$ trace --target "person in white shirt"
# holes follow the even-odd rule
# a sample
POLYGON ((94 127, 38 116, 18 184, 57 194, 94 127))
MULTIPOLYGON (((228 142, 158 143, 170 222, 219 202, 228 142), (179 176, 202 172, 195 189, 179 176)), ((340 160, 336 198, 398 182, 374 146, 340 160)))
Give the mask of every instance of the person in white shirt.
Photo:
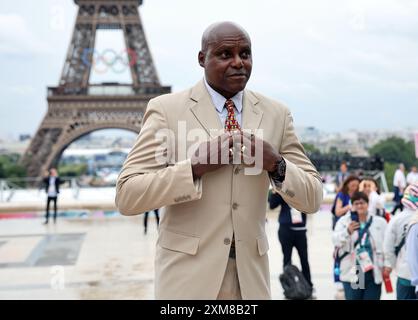
POLYGON ((369 198, 369 203, 368 210, 371 215, 378 215, 384 217, 385 212, 384 208, 385 200, 381 194, 380 196, 379 187, 376 180, 370 177, 365 177, 361 182, 359 186, 359 191, 365 193, 369 198))
POLYGON ((49 175, 48 176, 44 178, 43 183, 44 183, 45 191, 47 195, 47 203, 46 207, 45 220, 44 224, 48 224, 49 220, 49 213, 50 203, 53 202, 54 206, 54 223, 56 223, 57 215, 57 200, 59 192, 60 192, 59 187, 61 183, 60 178, 56 169, 52 167, 49 171, 49 175))
MULTIPOLYGON (((411 273, 411 285, 416 287, 415 288, 416 299, 418 299, 418 210, 416 208, 416 213, 410 225, 408 234, 406 242, 407 260, 411 273)), ((418 209, 418 202, 418 200, 416 203, 418 209)))
POLYGON ((407 176, 406 179, 407 184, 410 185, 417 184, 418 182, 418 175, 417 168, 416 166, 412 166, 410 171, 407 176))
POLYGON ((402 200, 404 207, 403 211, 390 220, 388 227, 385 234, 384 243, 384 258, 385 258, 383 274, 388 277, 394 268, 396 270, 397 278, 397 282, 396 291, 398 300, 408 300, 415 299, 415 288, 411 283, 411 274, 407 260, 406 247, 405 245, 409 227, 410 224, 415 215, 418 204, 414 202, 418 200, 418 184, 409 186, 405 190, 402 200))
POLYGON ((395 173, 393 181, 394 193, 394 199, 395 205, 391 213, 394 215, 398 209, 403 210, 403 206, 401 202, 402 196, 403 198, 403 193, 406 186, 406 180, 404 172, 405 172, 405 166, 401 163, 395 173))

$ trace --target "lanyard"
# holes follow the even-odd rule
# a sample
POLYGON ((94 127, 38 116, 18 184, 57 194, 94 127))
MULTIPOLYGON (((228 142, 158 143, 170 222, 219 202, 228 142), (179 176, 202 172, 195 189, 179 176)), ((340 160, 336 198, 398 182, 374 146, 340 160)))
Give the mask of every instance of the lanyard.
POLYGON ((373 220, 373 216, 371 216, 369 220, 366 224, 363 230, 359 230, 359 239, 355 242, 354 247, 356 247, 359 243, 361 248, 365 246, 365 243, 369 234, 368 231, 371 225, 373 220))

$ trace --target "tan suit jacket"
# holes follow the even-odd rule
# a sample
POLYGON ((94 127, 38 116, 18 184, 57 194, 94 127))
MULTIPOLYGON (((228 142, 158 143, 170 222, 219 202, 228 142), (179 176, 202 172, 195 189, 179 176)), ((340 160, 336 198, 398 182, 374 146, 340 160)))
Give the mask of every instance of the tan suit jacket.
MULTIPOLYGON (((190 157, 176 150, 173 154, 174 161, 164 163, 156 160, 156 156, 166 155, 172 144, 189 146, 196 144, 196 140, 186 139, 184 134, 193 133, 198 129, 204 133, 202 139, 206 140, 217 135, 210 131, 215 129, 222 133, 223 126, 202 80, 192 88, 182 92, 160 96, 150 101, 144 116, 142 129, 132 150, 127 157, 117 182, 116 204, 123 215, 135 215, 157 208, 164 207, 160 224, 155 263, 155 294, 157 299, 216 299, 225 273, 233 234, 235 238, 237 271, 243 299, 270 299, 270 283, 269 264, 267 252, 269 247, 265 229, 267 196, 270 181, 266 170, 257 175, 246 175, 242 165, 228 165, 205 175, 197 181, 193 181, 190 157), (170 142, 164 147, 160 138, 156 138, 161 129, 169 128, 173 133, 170 142), (187 125, 185 129, 178 123, 187 125)), ((270 143, 285 158, 287 165, 285 181, 278 191, 290 206, 307 213, 317 212, 322 200, 322 184, 319 174, 306 156, 295 134, 291 114, 285 106, 250 90, 245 90, 243 97, 242 129, 263 129, 263 139, 270 143)))

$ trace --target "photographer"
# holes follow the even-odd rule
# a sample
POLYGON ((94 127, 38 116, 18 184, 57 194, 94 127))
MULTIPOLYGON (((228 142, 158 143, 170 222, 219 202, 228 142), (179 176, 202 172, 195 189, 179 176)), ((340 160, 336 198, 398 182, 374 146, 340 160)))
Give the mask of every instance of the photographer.
POLYGON ((333 243, 338 249, 337 257, 340 274, 340 279, 343 283, 346 300, 379 300, 381 295, 381 291, 383 260, 383 244, 386 225, 386 221, 382 218, 378 216, 371 216, 368 211, 368 205, 369 199, 367 195, 361 192, 356 192, 351 198, 352 210, 339 219, 333 233, 333 243))

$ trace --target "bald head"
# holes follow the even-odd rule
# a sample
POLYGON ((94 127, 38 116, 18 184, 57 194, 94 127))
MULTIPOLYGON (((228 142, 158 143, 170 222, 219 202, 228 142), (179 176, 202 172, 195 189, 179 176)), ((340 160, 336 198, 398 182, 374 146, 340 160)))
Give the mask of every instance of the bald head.
POLYGON ((198 58, 199 64, 205 71, 205 77, 208 84, 219 93, 228 99, 244 89, 250 77, 252 68, 252 61, 251 42, 248 34, 240 25, 230 22, 221 22, 210 25, 204 32, 202 38, 202 47, 199 53, 198 58))
POLYGON ((246 39, 251 44, 251 40, 246 30, 239 25, 233 22, 226 21, 224 22, 220 22, 214 23, 207 27, 202 36, 201 45, 201 51, 206 52, 210 44, 216 43, 223 39, 236 38, 246 39))

